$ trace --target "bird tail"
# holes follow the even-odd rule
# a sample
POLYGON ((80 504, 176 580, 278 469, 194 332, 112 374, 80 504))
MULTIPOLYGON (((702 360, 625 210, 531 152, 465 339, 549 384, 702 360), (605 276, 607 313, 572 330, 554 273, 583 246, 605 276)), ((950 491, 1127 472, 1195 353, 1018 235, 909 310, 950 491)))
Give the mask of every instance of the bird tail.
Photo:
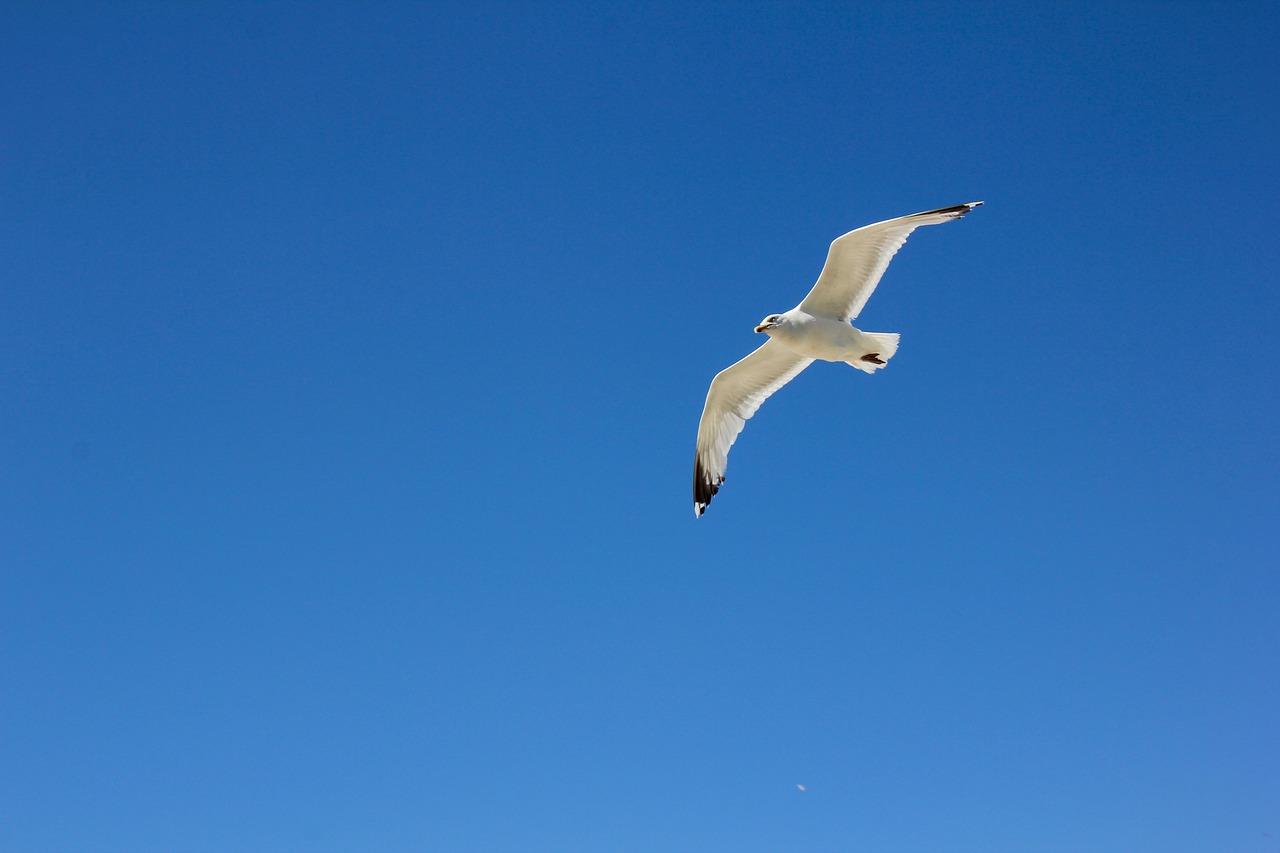
POLYGON ((848 360, 847 363, 854 367, 870 374, 879 369, 883 368, 888 361, 896 352, 899 342, 900 334, 892 333, 873 333, 863 332, 864 336, 869 339, 875 348, 860 358, 848 360))

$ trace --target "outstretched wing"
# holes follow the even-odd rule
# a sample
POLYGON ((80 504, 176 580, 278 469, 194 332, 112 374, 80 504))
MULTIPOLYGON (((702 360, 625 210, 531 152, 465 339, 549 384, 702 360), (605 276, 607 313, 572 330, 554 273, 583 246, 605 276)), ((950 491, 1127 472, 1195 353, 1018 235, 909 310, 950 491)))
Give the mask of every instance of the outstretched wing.
POLYGON ((695 514, 700 517, 724 480, 728 452, 746 422, 766 399, 806 368, 814 359, 800 357, 771 338, 754 352, 717 374, 711 384, 699 426, 696 449, 694 479, 695 514))
POLYGON ((984 202, 979 201, 901 217, 865 226, 847 233, 832 242, 825 265, 816 283, 798 307, 812 315, 848 321, 856 318, 880 280, 891 260, 913 230, 920 226, 937 224, 961 217, 984 202))

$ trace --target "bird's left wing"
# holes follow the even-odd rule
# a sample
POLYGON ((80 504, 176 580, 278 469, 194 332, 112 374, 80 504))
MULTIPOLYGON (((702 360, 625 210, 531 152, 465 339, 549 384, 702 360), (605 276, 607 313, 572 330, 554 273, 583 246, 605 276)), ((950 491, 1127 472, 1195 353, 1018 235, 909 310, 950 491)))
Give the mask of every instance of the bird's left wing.
POLYGON ((984 202, 979 201, 905 216, 868 225, 846 233, 831 243, 825 265, 816 283, 798 307, 812 315, 848 321, 856 318, 875 288, 893 257, 917 227, 942 223, 963 216, 984 202))
POLYGON ((724 480, 728 452, 746 422, 766 399, 806 368, 814 360, 797 355, 771 338, 754 352, 717 374, 710 387, 699 426, 696 449, 694 479, 695 514, 700 517, 724 480))

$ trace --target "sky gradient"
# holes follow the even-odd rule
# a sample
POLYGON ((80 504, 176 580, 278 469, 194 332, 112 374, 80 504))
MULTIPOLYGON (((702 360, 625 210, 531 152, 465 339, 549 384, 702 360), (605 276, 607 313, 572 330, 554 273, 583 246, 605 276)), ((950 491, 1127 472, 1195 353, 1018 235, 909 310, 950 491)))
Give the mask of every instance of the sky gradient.
POLYGON ((0 849, 7 851, 974 851, 1280 851, 1280 546, 1280 352, 1275 345, 1280 249, 1269 209, 1280 191, 1276 3, 1058 4, 2 3, 0 17, 0 680, 0 849), (979 199, 987 203, 961 221, 917 231, 889 269, 858 325, 903 335, 895 360, 875 376, 819 362, 774 396, 746 426, 714 505, 695 521, 690 486, 697 421, 711 376, 761 343, 752 326, 800 301, 837 234, 880 219, 979 199))

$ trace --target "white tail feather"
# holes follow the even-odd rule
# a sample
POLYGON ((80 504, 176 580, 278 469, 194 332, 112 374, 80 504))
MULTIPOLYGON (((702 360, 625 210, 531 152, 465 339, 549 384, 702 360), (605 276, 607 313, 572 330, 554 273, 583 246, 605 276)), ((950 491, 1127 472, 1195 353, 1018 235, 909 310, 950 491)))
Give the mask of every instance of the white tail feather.
POLYGON ((900 335, 895 333, 875 333, 863 332, 864 336, 871 339, 876 349, 870 350, 868 354, 874 354, 881 363, 863 360, 862 358, 848 360, 847 363, 854 367, 870 374, 884 366, 897 351, 900 335))

